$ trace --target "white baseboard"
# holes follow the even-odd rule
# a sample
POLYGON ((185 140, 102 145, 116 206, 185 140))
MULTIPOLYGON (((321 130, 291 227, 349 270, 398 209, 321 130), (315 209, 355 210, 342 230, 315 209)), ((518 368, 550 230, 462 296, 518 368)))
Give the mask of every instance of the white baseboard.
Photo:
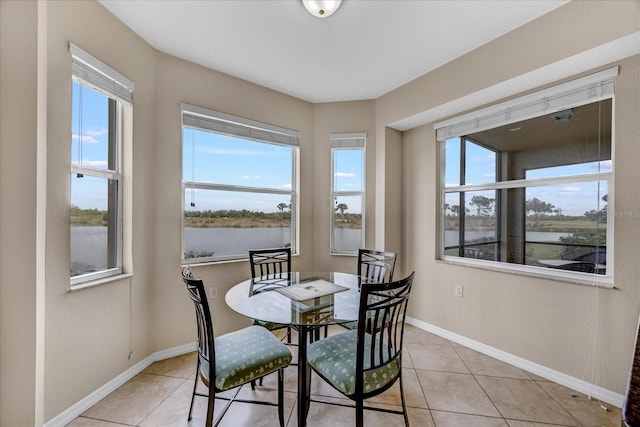
POLYGON ((159 351, 152 354, 134 365, 107 383, 61 413, 44 424, 44 427, 63 427, 75 419, 102 399, 134 377, 156 361, 162 360, 195 351, 195 344, 191 343, 159 351))
POLYGON ((532 373, 541 377, 557 383, 617 407, 621 408, 624 401, 624 396, 620 394, 549 368, 511 354, 452 332, 419 320, 413 318, 407 317, 405 322, 416 327, 467 347, 532 373))

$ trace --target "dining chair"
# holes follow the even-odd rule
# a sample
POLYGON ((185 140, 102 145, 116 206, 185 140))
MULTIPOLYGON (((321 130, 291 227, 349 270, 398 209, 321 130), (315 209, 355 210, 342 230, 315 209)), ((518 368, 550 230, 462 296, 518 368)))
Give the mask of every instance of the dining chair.
POLYGON ((366 279, 367 282, 376 283, 392 282, 397 257, 397 253, 391 252, 379 251, 362 248, 358 250, 358 259, 357 272, 359 277, 366 279))
MULTIPOLYGON (((252 292, 256 294, 262 292, 270 291, 279 286, 287 286, 286 282, 280 280, 288 279, 288 276, 291 272, 291 250, 289 246, 285 248, 279 248, 259 249, 249 250, 249 257, 251 272, 253 282, 252 292), (260 278, 267 280, 256 281, 260 278)), ((291 327, 287 325, 269 322, 264 322, 256 319, 253 323, 262 326, 272 331, 286 328, 287 332, 286 336, 287 340, 287 344, 292 344, 291 339, 291 327)))
POLYGON ((277 406, 280 426, 284 427, 284 370, 292 361, 292 354, 286 346, 265 328, 253 325, 218 337, 214 337, 213 321, 204 286, 203 281, 193 277, 190 267, 186 266, 182 272, 182 277, 195 308, 197 331, 196 349, 198 354, 195 379, 189 411, 188 420, 192 419, 193 407, 195 396, 208 397, 206 427, 217 426, 233 402, 256 403, 277 406), (278 373, 278 403, 237 399, 241 386, 274 372, 278 373), (215 399, 227 400, 227 403, 214 422, 213 418, 215 399), (207 394, 196 392, 199 379, 208 389, 207 394), (223 397, 215 394, 237 388, 232 397, 223 397))
POLYGON ((355 402, 356 418, 356 427, 363 427, 364 409, 400 414, 404 416, 405 425, 409 426, 402 383, 402 350, 404 327, 407 307, 415 273, 401 280, 387 283, 363 283, 360 291, 359 312, 357 329, 345 331, 310 344, 307 350, 307 362, 309 367, 336 390, 355 402), (382 393, 394 385, 397 380, 399 383, 402 411, 369 407, 364 407, 364 401, 382 393))
MULTIPOLYGON (((397 257, 395 252, 373 250, 360 248, 358 251, 358 257, 357 272, 360 282, 359 286, 364 281, 368 283, 388 283, 392 281, 397 257)), ((340 325, 347 329, 355 329, 357 326, 357 322, 347 322, 340 325)))

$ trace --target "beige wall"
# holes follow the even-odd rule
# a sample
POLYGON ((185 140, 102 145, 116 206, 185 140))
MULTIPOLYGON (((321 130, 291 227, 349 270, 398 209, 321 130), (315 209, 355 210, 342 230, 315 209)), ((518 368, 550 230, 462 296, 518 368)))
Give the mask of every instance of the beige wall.
MULTIPOLYGON (((638 218, 616 219, 616 290, 598 290, 576 285, 450 265, 435 261, 437 180, 436 148, 432 126, 427 125, 402 133, 389 128, 389 124, 637 30, 638 2, 574 2, 377 100, 314 105, 157 52, 94 1, 16 2, 1 0, 0 5, 0 348, 0 425, 42 425, 151 353, 194 341, 192 310, 180 285, 181 139, 179 102, 184 102, 300 131, 300 255, 293 260, 295 269, 356 269, 353 257, 329 257, 330 186, 329 133, 367 131, 367 246, 398 250, 403 271, 417 270, 411 316, 421 320, 581 379, 587 360, 593 318, 591 307, 597 297, 599 335, 595 383, 615 392, 623 392, 640 298, 633 279, 638 276, 638 218), (81 291, 69 292, 69 245, 70 57, 67 46, 70 40, 135 82, 133 140, 129 152, 126 219, 132 248, 126 258, 132 277, 81 291), (453 298, 453 284, 465 284, 465 298, 453 298)), ((640 211, 638 194, 630 183, 638 182, 639 59, 621 61, 621 73, 616 82, 616 210, 640 211)), ((219 298, 211 301, 215 314, 218 334, 249 323, 225 307, 222 296, 232 284, 246 277, 249 268, 245 261, 195 267, 209 286, 217 286, 219 298)))
MULTIPOLYGON (((417 270, 410 315, 421 321, 620 394, 624 394, 640 306, 640 290, 636 279, 640 274, 639 255, 640 218, 620 217, 615 220, 615 290, 604 289, 457 265, 436 261, 438 236, 438 155, 433 124, 428 124, 403 132, 402 144, 404 229, 402 252, 406 271, 417 270), (458 284, 464 285, 464 298, 454 298, 454 287, 458 284)), ((574 2, 379 99, 377 103, 377 125, 381 126, 417 114, 511 78, 547 65, 565 57, 639 30, 640 2, 574 2)), ((640 212, 640 199, 637 189, 640 150, 638 145, 640 106, 640 56, 620 61, 620 73, 615 82, 615 212, 640 212)), ((575 69, 576 75, 599 70, 575 69)))
POLYGON ((36 303, 41 296, 38 292, 36 283, 37 271, 35 254, 42 243, 36 232, 38 173, 35 167, 38 155, 36 122, 38 109, 37 88, 37 60, 39 27, 37 2, 6 2, 0 3, 0 367, 0 425, 33 425, 36 419, 42 419, 42 412, 39 403, 42 378, 36 375, 36 365, 39 361, 36 352, 41 332, 37 326, 37 317, 42 314, 36 303))
MULTIPOLYGON (((313 270, 318 271, 336 271, 355 272, 357 265, 355 256, 330 255, 330 243, 331 237, 329 232, 332 219, 331 214, 334 206, 331 197, 331 145, 330 134, 335 133, 366 132, 365 175, 367 189, 373 188, 375 181, 375 130, 374 121, 375 103, 371 101, 354 101, 348 102, 315 104, 313 111, 313 185, 312 189, 313 197, 313 251, 313 270)), ((373 234, 375 195, 373 191, 365 194, 365 246, 373 247, 373 234)))

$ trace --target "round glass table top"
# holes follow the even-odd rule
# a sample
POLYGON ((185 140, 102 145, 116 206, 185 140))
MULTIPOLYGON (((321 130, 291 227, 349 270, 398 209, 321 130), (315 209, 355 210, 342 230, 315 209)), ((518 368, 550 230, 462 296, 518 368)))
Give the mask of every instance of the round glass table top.
POLYGON ((233 310, 247 317, 261 321, 293 325, 319 326, 354 321, 358 319, 359 295, 359 276, 352 274, 335 272, 321 273, 292 272, 245 280, 231 288, 225 295, 225 302, 233 310))

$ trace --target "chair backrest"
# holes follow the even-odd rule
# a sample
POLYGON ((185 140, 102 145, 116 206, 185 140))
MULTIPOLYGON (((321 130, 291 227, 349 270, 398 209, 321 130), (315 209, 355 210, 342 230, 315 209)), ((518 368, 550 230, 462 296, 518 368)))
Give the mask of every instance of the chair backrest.
MULTIPOLYGON (((365 393, 363 389, 364 371, 375 370, 395 362, 398 374, 401 367, 401 360, 404 326, 409 297, 412 287, 415 272, 402 280, 386 283, 366 283, 361 287, 357 337, 356 378, 356 393, 365 393)), ((382 392, 393 384, 391 380, 387 386, 377 391, 382 392)))
MULTIPOLYGON (((197 342, 196 342, 200 365, 206 368, 200 372, 206 372, 210 374, 215 371, 215 351, 214 340, 213 323, 204 285, 202 280, 193 277, 190 267, 188 266, 182 270, 182 278, 187 287, 188 294, 194 304, 196 316, 197 332, 197 342)), ((210 382, 210 378, 204 379, 210 382)))
POLYGON ((388 252, 365 249, 359 249, 358 254, 358 276, 370 283, 383 283, 392 281, 397 257, 397 254, 393 252, 388 252))
POLYGON ((277 248, 267 249, 249 250, 249 255, 252 278, 255 278, 263 276, 284 277, 286 273, 291 273, 291 248, 287 247, 288 248, 277 248))

